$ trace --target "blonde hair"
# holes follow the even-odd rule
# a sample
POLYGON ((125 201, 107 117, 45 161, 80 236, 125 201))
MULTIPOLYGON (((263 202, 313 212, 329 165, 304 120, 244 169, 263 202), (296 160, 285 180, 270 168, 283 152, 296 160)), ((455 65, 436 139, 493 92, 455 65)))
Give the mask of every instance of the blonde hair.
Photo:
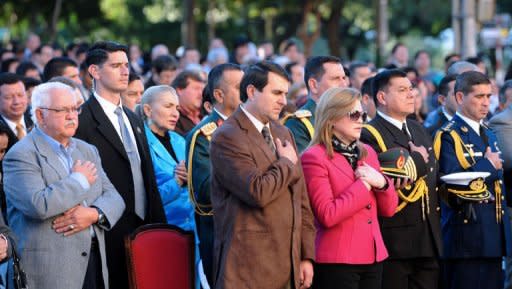
MULTIPOLYGON (((333 130, 333 126, 336 121, 345 116, 351 112, 357 100, 361 100, 361 95, 358 90, 351 88, 331 88, 323 93, 317 106, 315 113, 315 122, 314 127, 315 131, 310 146, 321 144, 325 146, 329 158, 332 158, 334 153, 332 144, 333 130)), ((367 152, 363 144, 358 140, 356 140, 359 151, 359 159, 366 158, 367 152)))
POLYGON ((144 112, 144 105, 146 104, 150 105, 161 96, 167 93, 169 93, 178 99, 178 95, 176 91, 173 87, 166 85, 159 85, 157 86, 153 86, 145 90, 141 98, 141 103, 135 107, 135 111, 144 121, 148 122, 148 116, 144 112))

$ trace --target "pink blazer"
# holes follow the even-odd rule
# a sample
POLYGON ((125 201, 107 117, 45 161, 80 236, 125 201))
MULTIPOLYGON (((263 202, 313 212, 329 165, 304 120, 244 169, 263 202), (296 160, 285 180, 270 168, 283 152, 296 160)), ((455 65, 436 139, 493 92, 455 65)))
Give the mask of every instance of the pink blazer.
MULTIPOLYGON (((388 255, 381 234, 377 216, 392 217, 398 204, 398 198, 392 182, 385 191, 368 190, 361 180, 356 180, 352 168, 346 159, 340 153, 335 153, 332 159, 328 158, 325 147, 321 145, 315 145, 306 150, 301 157, 302 164, 312 209, 314 213, 317 230, 315 243, 316 247, 316 262, 323 263, 368 264, 384 260, 388 255)), ((368 155, 364 161, 380 171, 380 167, 376 152, 370 146, 365 145, 368 155)))

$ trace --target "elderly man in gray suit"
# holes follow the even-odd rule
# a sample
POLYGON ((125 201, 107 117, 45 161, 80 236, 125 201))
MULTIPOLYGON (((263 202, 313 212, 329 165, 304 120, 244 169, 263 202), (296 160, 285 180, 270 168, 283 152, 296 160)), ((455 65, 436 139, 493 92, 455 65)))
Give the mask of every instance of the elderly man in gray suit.
MULTIPOLYGON (((507 194, 512 194, 512 180, 511 176, 512 172, 512 105, 510 105, 490 119, 489 125, 493 132, 495 133, 498 140, 498 147, 502 150, 501 157, 503 160, 504 177, 505 187, 507 191, 507 194)), ((512 289, 512 258, 506 257, 506 264, 505 289, 512 289)), ((505 91, 500 91, 501 95, 505 91)))
POLYGON ((101 161, 96 148, 80 140, 72 138, 78 126, 78 115, 80 111, 73 91, 67 86, 61 83, 46 83, 35 88, 32 97, 32 115, 37 126, 8 152, 3 162, 4 174, 4 185, 7 201, 9 224, 18 237, 18 244, 30 288, 53 289, 108 288, 108 272, 106 265, 104 231, 112 228, 121 216, 125 208, 123 200, 108 179, 101 166, 101 161))

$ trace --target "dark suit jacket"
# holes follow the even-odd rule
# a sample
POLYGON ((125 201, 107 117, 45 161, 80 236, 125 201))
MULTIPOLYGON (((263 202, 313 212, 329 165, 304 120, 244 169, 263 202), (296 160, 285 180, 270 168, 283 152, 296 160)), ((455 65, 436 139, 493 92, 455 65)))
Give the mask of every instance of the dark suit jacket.
POLYGON ((441 105, 440 107, 430 113, 429 114, 426 119, 424 123, 424 125, 428 133, 433 137, 437 130, 443 126, 448 120, 443 112, 441 105))
MULTIPOLYGON (((301 120, 297 118, 292 116, 286 121, 285 126, 289 128, 293 135, 298 149, 298 153, 301 154, 308 146, 311 140, 310 134, 308 130, 301 120)), ((306 110, 310 111, 312 115, 309 119, 312 125, 314 125, 315 119, 315 115, 316 105, 315 101, 310 98, 299 110, 306 110)))
MULTIPOLYGON (((295 165, 285 158, 277 158, 258 131, 239 107, 236 112, 220 127, 214 135, 211 143, 212 185, 211 194, 214 212, 215 231, 214 268, 215 283, 213 288, 283 288, 294 273, 292 283, 299 289, 299 264, 302 259, 314 259, 314 245, 315 231, 312 212, 306 190, 300 160, 295 165)), ((276 122, 271 122, 270 129, 274 139, 293 141, 291 134, 285 127, 276 122)))
POLYGON ((124 245, 124 237, 131 233, 141 225, 149 223, 165 223, 166 220, 161 200, 156 183, 152 164, 142 122, 135 114, 128 109, 124 109, 134 131, 141 162, 141 168, 147 196, 147 212, 145 220, 141 220, 135 213, 134 202, 134 189, 129 160, 120 138, 96 98, 92 96, 82 106, 82 112, 79 116, 79 126, 75 136, 97 147, 102 161, 103 168, 110 180, 125 202, 126 208, 121 218, 111 231, 106 232, 107 260, 111 288, 128 288, 128 282, 126 261, 124 245))
MULTIPOLYGON (((195 141, 195 146, 191 160, 187 159, 187 168, 190 161, 192 165, 192 183, 197 202, 202 205, 211 205, 210 188, 210 142, 203 133, 199 133, 195 141)), ((196 213, 196 221, 197 229, 200 241, 200 248, 201 258, 203 262, 203 269, 211 285, 213 279, 212 273, 213 260, 212 262, 214 225, 212 216, 201 216, 196 213)), ((204 119, 195 127, 189 132, 186 139, 187 143, 187 151, 186 156, 188 158, 191 145, 192 138, 195 132, 205 125, 214 122, 219 128, 223 121, 222 117, 214 110, 208 117, 204 119)), ((210 208, 203 207, 203 211, 209 212, 210 208)))
MULTIPOLYGON (((423 159, 419 153, 410 153, 417 168, 418 176, 422 176, 426 175, 426 180, 429 194, 429 213, 425 221, 422 218, 421 198, 418 202, 408 204, 403 210, 397 213, 391 218, 381 218, 381 224, 383 237, 391 259, 417 258, 420 257, 436 257, 440 256, 442 251, 440 221, 440 215, 439 198, 436 186, 437 165, 433 151, 429 150, 429 162, 425 163, 423 159)), ((406 135, 399 129, 377 114, 370 124, 376 128, 380 133, 388 149, 395 147, 402 147, 409 150, 408 140, 406 135)), ((432 145, 431 137, 419 123, 413 120, 407 119, 407 125, 412 137, 413 141, 416 146, 422 145, 428 150, 432 145)), ((367 129, 363 129, 361 136, 361 141, 370 144, 378 153, 382 152, 376 141, 367 129)), ((409 192, 402 190, 407 194, 409 192)))

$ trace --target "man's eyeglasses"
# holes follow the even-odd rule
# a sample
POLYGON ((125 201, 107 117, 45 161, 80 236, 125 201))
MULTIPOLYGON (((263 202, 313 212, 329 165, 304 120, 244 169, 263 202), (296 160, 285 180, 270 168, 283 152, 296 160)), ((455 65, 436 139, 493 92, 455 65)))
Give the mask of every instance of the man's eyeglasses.
POLYGON ((75 113, 80 114, 82 110, 82 107, 80 106, 78 107, 70 107, 62 108, 58 109, 56 108, 40 107, 40 109, 43 109, 55 112, 57 114, 73 114, 75 113))
POLYGON ((349 112, 348 115, 351 121, 358 121, 361 117, 364 123, 365 122, 367 121, 367 112, 361 111, 351 111, 353 112, 349 112))

